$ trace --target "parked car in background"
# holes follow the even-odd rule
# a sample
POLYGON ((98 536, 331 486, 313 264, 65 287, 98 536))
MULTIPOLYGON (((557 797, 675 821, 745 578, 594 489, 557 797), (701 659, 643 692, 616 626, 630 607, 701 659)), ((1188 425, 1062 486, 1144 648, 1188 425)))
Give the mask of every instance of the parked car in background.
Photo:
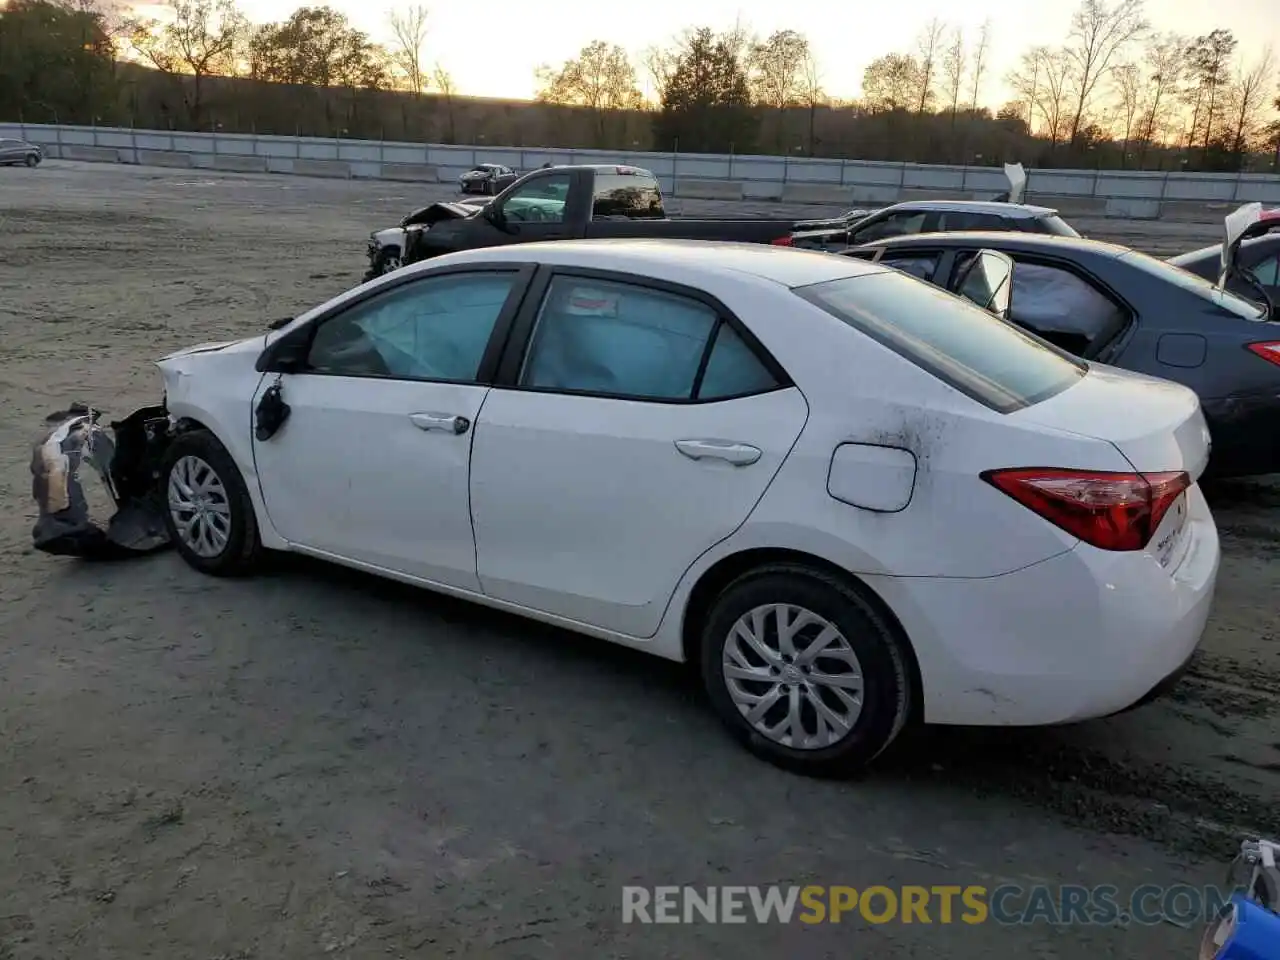
MULTIPOLYGON (((746 219, 668 219, 658 179, 648 170, 624 165, 577 165, 543 168, 526 175, 489 202, 479 206, 456 203, 435 204, 415 214, 414 222, 405 226, 400 261, 403 265, 461 250, 549 240, 626 238, 726 240, 759 243, 787 243, 793 226, 792 220, 746 219)), ((376 276, 375 251, 370 247, 371 262, 366 277, 376 276)))
MULTIPOLYGON (((886 239, 846 251, 846 255, 891 266, 937 285, 978 299, 986 288, 1012 283, 1008 320, 1078 357, 1185 384, 1199 395, 1212 436, 1214 453, 1208 470, 1215 476, 1242 476, 1280 471, 1280 323, 1271 322, 1268 310, 1166 262, 1128 248, 1092 240, 1003 232, 919 235, 886 239), (1002 253, 1011 264, 1011 276, 988 263, 990 279, 966 292, 959 289, 967 267, 983 250, 1002 253)), ((1097 413, 1123 421, 1126 412, 1119 407, 1097 413)))
POLYGON ((798 222, 791 244, 802 248, 834 251, 885 238, 923 233, 984 230, 1001 230, 1071 237, 1081 236, 1054 209, 1024 204, 992 201, 928 200, 895 204, 850 222, 798 222))
POLYGON ((35 168, 44 158, 43 150, 39 145, 16 139, 0 139, 0 165, 16 165, 20 164, 35 168))
POLYGON ((521 176, 511 168, 500 164, 480 163, 459 177, 459 184, 462 194, 477 193, 495 196, 521 176))
MULTIPOLYGON (((1226 288, 1249 299, 1258 299, 1262 293, 1273 306, 1280 305, 1280 209, 1261 212, 1257 221, 1243 231, 1233 256, 1234 268, 1226 278, 1226 288)), ((1222 243, 1170 258, 1169 262, 1212 282, 1218 282, 1222 271, 1222 243)))
MULTIPOLYGON (((161 361, 166 393, 151 443, 129 445, 132 459, 160 451, 157 481, 169 535, 190 567, 212 575, 249 574, 265 549, 291 550, 450 594, 696 666, 721 721, 748 749, 777 764, 811 773, 848 773, 883 752, 909 721, 972 725, 1045 725, 1107 715, 1143 702, 1177 677, 1196 649, 1211 607, 1219 560, 1218 533, 1197 482, 1209 452, 1197 397, 1182 386, 1083 363, 958 298, 874 263, 750 244, 620 240, 491 247, 425 261, 347 292, 264 337, 186 349, 161 361)), ((64 490, 57 469, 86 428, 85 416, 54 430, 33 468, 55 471, 37 491, 64 490)), ((114 461, 112 475, 146 479, 150 472, 114 461)))

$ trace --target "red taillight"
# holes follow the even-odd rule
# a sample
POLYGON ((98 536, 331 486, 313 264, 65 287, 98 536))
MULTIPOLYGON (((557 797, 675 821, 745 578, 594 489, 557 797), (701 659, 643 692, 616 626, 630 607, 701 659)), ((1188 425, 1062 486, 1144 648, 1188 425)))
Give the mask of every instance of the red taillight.
POLYGON ((1136 551, 1146 547, 1172 504, 1192 484, 1187 472, 1123 473, 1047 468, 1021 468, 985 471, 982 478, 1017 501, 1074 536, 1095 547, 1117 551, 1136 551))
POLYGON ((1268 342, 1260 342, 1248 344, 1247 349, 1256 355, 1275 364, 1280 365, 1280 341, 1272 341, 1268 342))
POLYGON ((772 245, 785 246, 792 246, 792 239, 790 235, 775 238, 771 243, 772 245))

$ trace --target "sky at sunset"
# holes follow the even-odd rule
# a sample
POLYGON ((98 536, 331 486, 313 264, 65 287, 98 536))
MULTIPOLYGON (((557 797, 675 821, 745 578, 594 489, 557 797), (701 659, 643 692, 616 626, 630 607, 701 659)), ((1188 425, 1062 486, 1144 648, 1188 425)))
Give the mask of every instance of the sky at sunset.
MULTIPOLYGON (((461 94, 525 99, 535 94, 534 69, 543 62, 558 65, 596 38, 618 43, 635 54, 692 26, 731 27, 737 19, 761 34, 789 27, 809 36, 822 68, 823 86, 832 97, 851 98, 859 94, 862 71, 873 58, 892 50, 911 51, 918 31, 934 16, 964 27, 973 35, 987 17, 993 23, 992 56, 982 99, 993 106, 1008 98, 1001 79, 1025 47, 1063 42, 1077 0, 917 0, 904 4, 831 0, 790 5, 770 0, 633 0, 623 3, 576 0, 537 0, 500 3, 429 0, 433 29, 427 44, 428 58, 441 61, 453 76, 461 94)), ((1271 43, 1280 61, 1280 0, 1147 0, 1148 17, 1157 29, 1200 35, 1218 27, 1231 28, 1241 40, 1241 55, 1255 58, 1271 43)), ((388 40, 385 9, 399 0, 327 0, 378 40, 388 40)), ((301 0, 242 0, 242 7, 255 22, 285 18, 301 0)))

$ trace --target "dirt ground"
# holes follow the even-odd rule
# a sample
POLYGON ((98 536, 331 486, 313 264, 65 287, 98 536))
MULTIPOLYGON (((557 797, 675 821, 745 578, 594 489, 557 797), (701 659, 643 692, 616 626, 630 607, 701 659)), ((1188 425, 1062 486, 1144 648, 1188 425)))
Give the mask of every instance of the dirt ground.
MULTIPOLYGON (((1274 803, 1280 791, 1280 484, 1241 482, 1210 491, 1225 550, 1215 612, 1194 672, 1166 699, 1120 718, 1047 732, 921 731, 863 781, 819 783, 777 772, 732 746, 681 671, 646 658, 315 563, 281 559, 266 575, 241 583, 199 577, 170 553, 129 563, 86 564, 32 552, 29 447, 46 415, 80 399, 120 416, 158 396, 154 358, 183 345, 257 334, 267 322, 321 302, 359 280, 368 231, 447 191, 392 184, 195 173, 51 162, 34 171, 0 168, 0 860, 0 959, 283 960, 320 957, 666 958, 899 956, 1080 958, 1193 956, 1199 925, 1047 926, 907 924, 635 926, 621 923, 622 884, 1076 884, 1217 883, 1240 830, 1280 831, 1274 803)), ((1213 227, 1081 222, 1083 230, 1167 253, 1213 241, 1213 227)), ((685 214, 743 212, 748 206, 685 202, 685 214)))

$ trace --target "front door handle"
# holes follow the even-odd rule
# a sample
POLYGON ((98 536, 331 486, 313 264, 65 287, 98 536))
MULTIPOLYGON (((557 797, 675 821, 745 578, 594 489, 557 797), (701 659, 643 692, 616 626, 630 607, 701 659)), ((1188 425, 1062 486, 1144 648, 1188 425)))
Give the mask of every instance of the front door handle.
POLYGON ((693 460, 710 459, 719 459, 737 466, 744 466, 753 464, 761 458, 762 452, 759 448, 747 444, 716 440, 677 440, 674 444, 680 453, 693 460))
POLYGON ((472 424, 468 418, 455 415, 431 413, 414 413, 409 415, 409 419, 417 427, 425 431, 436 430, 450 432, 456 435, 464 434, 472 424))

